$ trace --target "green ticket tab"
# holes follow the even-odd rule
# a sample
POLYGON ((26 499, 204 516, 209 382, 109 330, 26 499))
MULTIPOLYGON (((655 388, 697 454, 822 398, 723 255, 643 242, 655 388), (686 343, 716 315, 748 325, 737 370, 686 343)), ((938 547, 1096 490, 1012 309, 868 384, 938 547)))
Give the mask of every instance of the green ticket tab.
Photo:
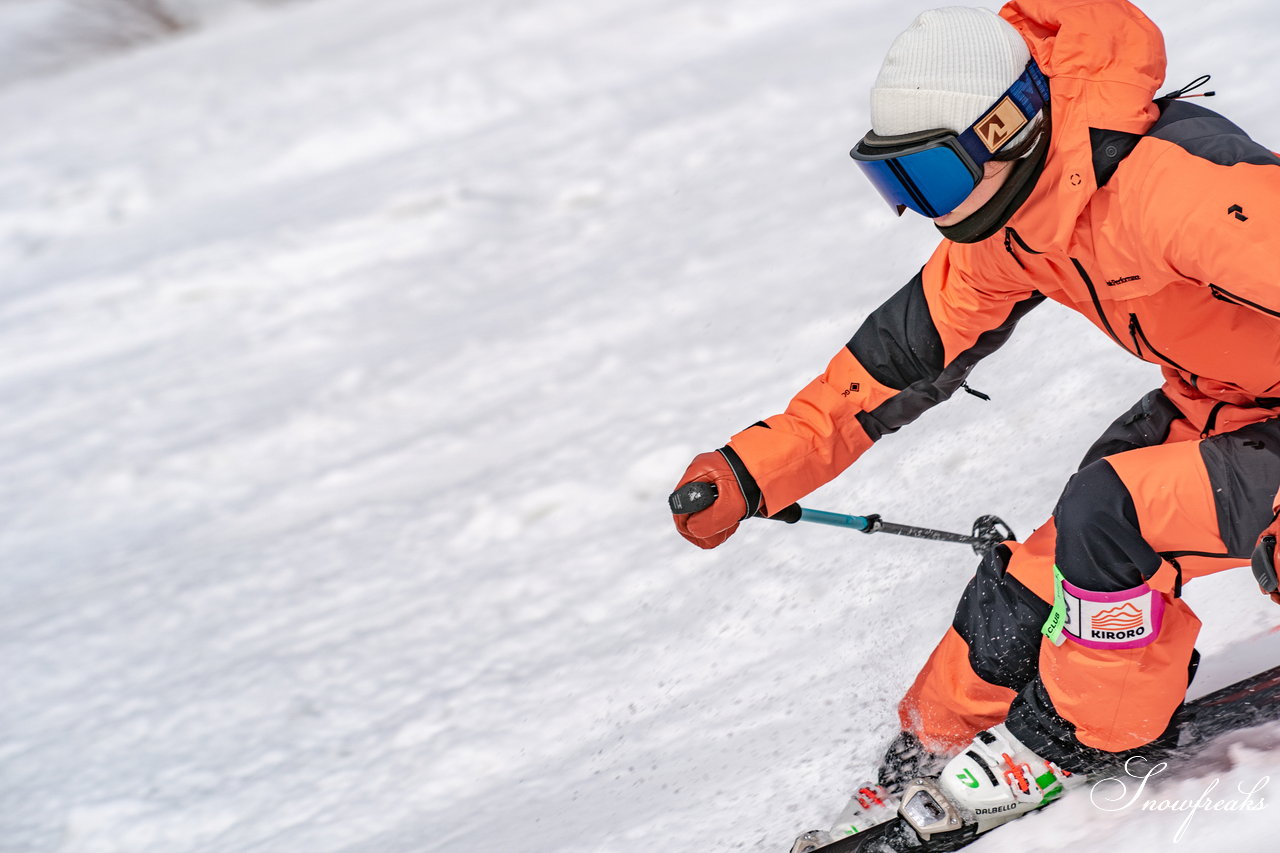
POLYGON ((1066 622, 1067 614, 1064 593, 1062 585, 1064 578, 1055 563, 1053 567, 1054 587, 1054 601, 1052 609, 1041 630, 1043 635, 1056 645, 1060 646, 1064 642, 1063 631, 1066 622))

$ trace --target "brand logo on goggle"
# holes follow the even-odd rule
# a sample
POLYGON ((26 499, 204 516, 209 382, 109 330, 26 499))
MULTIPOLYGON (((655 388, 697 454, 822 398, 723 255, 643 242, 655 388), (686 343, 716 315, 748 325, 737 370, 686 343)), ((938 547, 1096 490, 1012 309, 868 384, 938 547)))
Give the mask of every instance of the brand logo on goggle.
POLYGON ((1144 613, 1131 603, 1127 602, 1120 606, 1098 612, 1091 617, 1091 628, 1096 631, 1126 631, 1142 627, 1144 622, 1144 613))
POLYGON ((974 132, 990 153, 995 153, 1015 136, 1029 122, 1010 97, 1006 96, 1000 100, 993 109, 974 124, 974 132))

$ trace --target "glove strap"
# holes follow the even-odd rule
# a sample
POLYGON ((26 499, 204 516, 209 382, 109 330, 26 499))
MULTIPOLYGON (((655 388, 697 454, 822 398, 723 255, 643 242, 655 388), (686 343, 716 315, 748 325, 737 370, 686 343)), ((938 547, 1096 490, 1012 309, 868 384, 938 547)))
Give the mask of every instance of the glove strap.
POLYGON ((758 485, 735 450, 728 445, 717 450, 726 461, 734 475, 745 501, 747 509, 744 519, 760 514, 763 504, 762 493, 758 485))

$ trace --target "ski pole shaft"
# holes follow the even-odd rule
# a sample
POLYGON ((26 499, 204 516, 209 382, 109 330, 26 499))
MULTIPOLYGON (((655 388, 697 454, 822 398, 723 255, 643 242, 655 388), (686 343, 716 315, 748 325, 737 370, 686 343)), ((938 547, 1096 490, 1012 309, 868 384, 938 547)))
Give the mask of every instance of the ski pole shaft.
POLYGON ((859 516, 804 508, 797 504, 793 504, 773 516, 772 519, 792 524, 803 521, 831 526, 844 527, 864 532, 871 532, 877 520, 875 517, 859 516))
POLYGON ((984 544, 987 540, 981 537, 883 521, 878 515, 860 516, 809 509, 793 504, 770 518, 792 524, 801 521, 850 528, 869 533, 878 532, 937 541, 973 545, 984 544))
MULTIPOLYGON (((878 515, 861 516, 810 509, 793 504, 768 517, 791 524, 801 521, 854 529, 866 533, 880 532, 935 541, 967 544, 980 552, 1005 539, 1015 538, 1007 525, 994 516, 984 516, 975 522, 973 535, 968 535, 883 521, 878 515)), ((709 482, 692 482, 682 486, 669 496, 669 505, 674 515, 689 514, 708 508, 718 496, 716 486, 709 482)))

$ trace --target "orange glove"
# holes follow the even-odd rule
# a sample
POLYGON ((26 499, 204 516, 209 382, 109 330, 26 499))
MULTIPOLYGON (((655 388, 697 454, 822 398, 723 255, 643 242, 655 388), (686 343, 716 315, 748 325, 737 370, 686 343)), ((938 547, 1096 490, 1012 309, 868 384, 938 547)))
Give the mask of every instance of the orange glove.
POLYGON ((1263 592, 1269 596, 1273 602, 1280 604, 1280 585, 1277 578, 1277 538, 1280 534, 1280 512, 1260 536, 1252 556, 1252 571, 1263 592))
POLYGON ((736 452, 727 446, 718 451, 701 453, 694 458, 677 485, 677 489, 691 482, 708 482, 714 484, 718 495, 709 507, 691 514, 673 516, 676 528, 684 538, 703 549, 712 549, 727 540, 737 529, 740 522, 748 516, 764 513, 760 490, 736 452))

